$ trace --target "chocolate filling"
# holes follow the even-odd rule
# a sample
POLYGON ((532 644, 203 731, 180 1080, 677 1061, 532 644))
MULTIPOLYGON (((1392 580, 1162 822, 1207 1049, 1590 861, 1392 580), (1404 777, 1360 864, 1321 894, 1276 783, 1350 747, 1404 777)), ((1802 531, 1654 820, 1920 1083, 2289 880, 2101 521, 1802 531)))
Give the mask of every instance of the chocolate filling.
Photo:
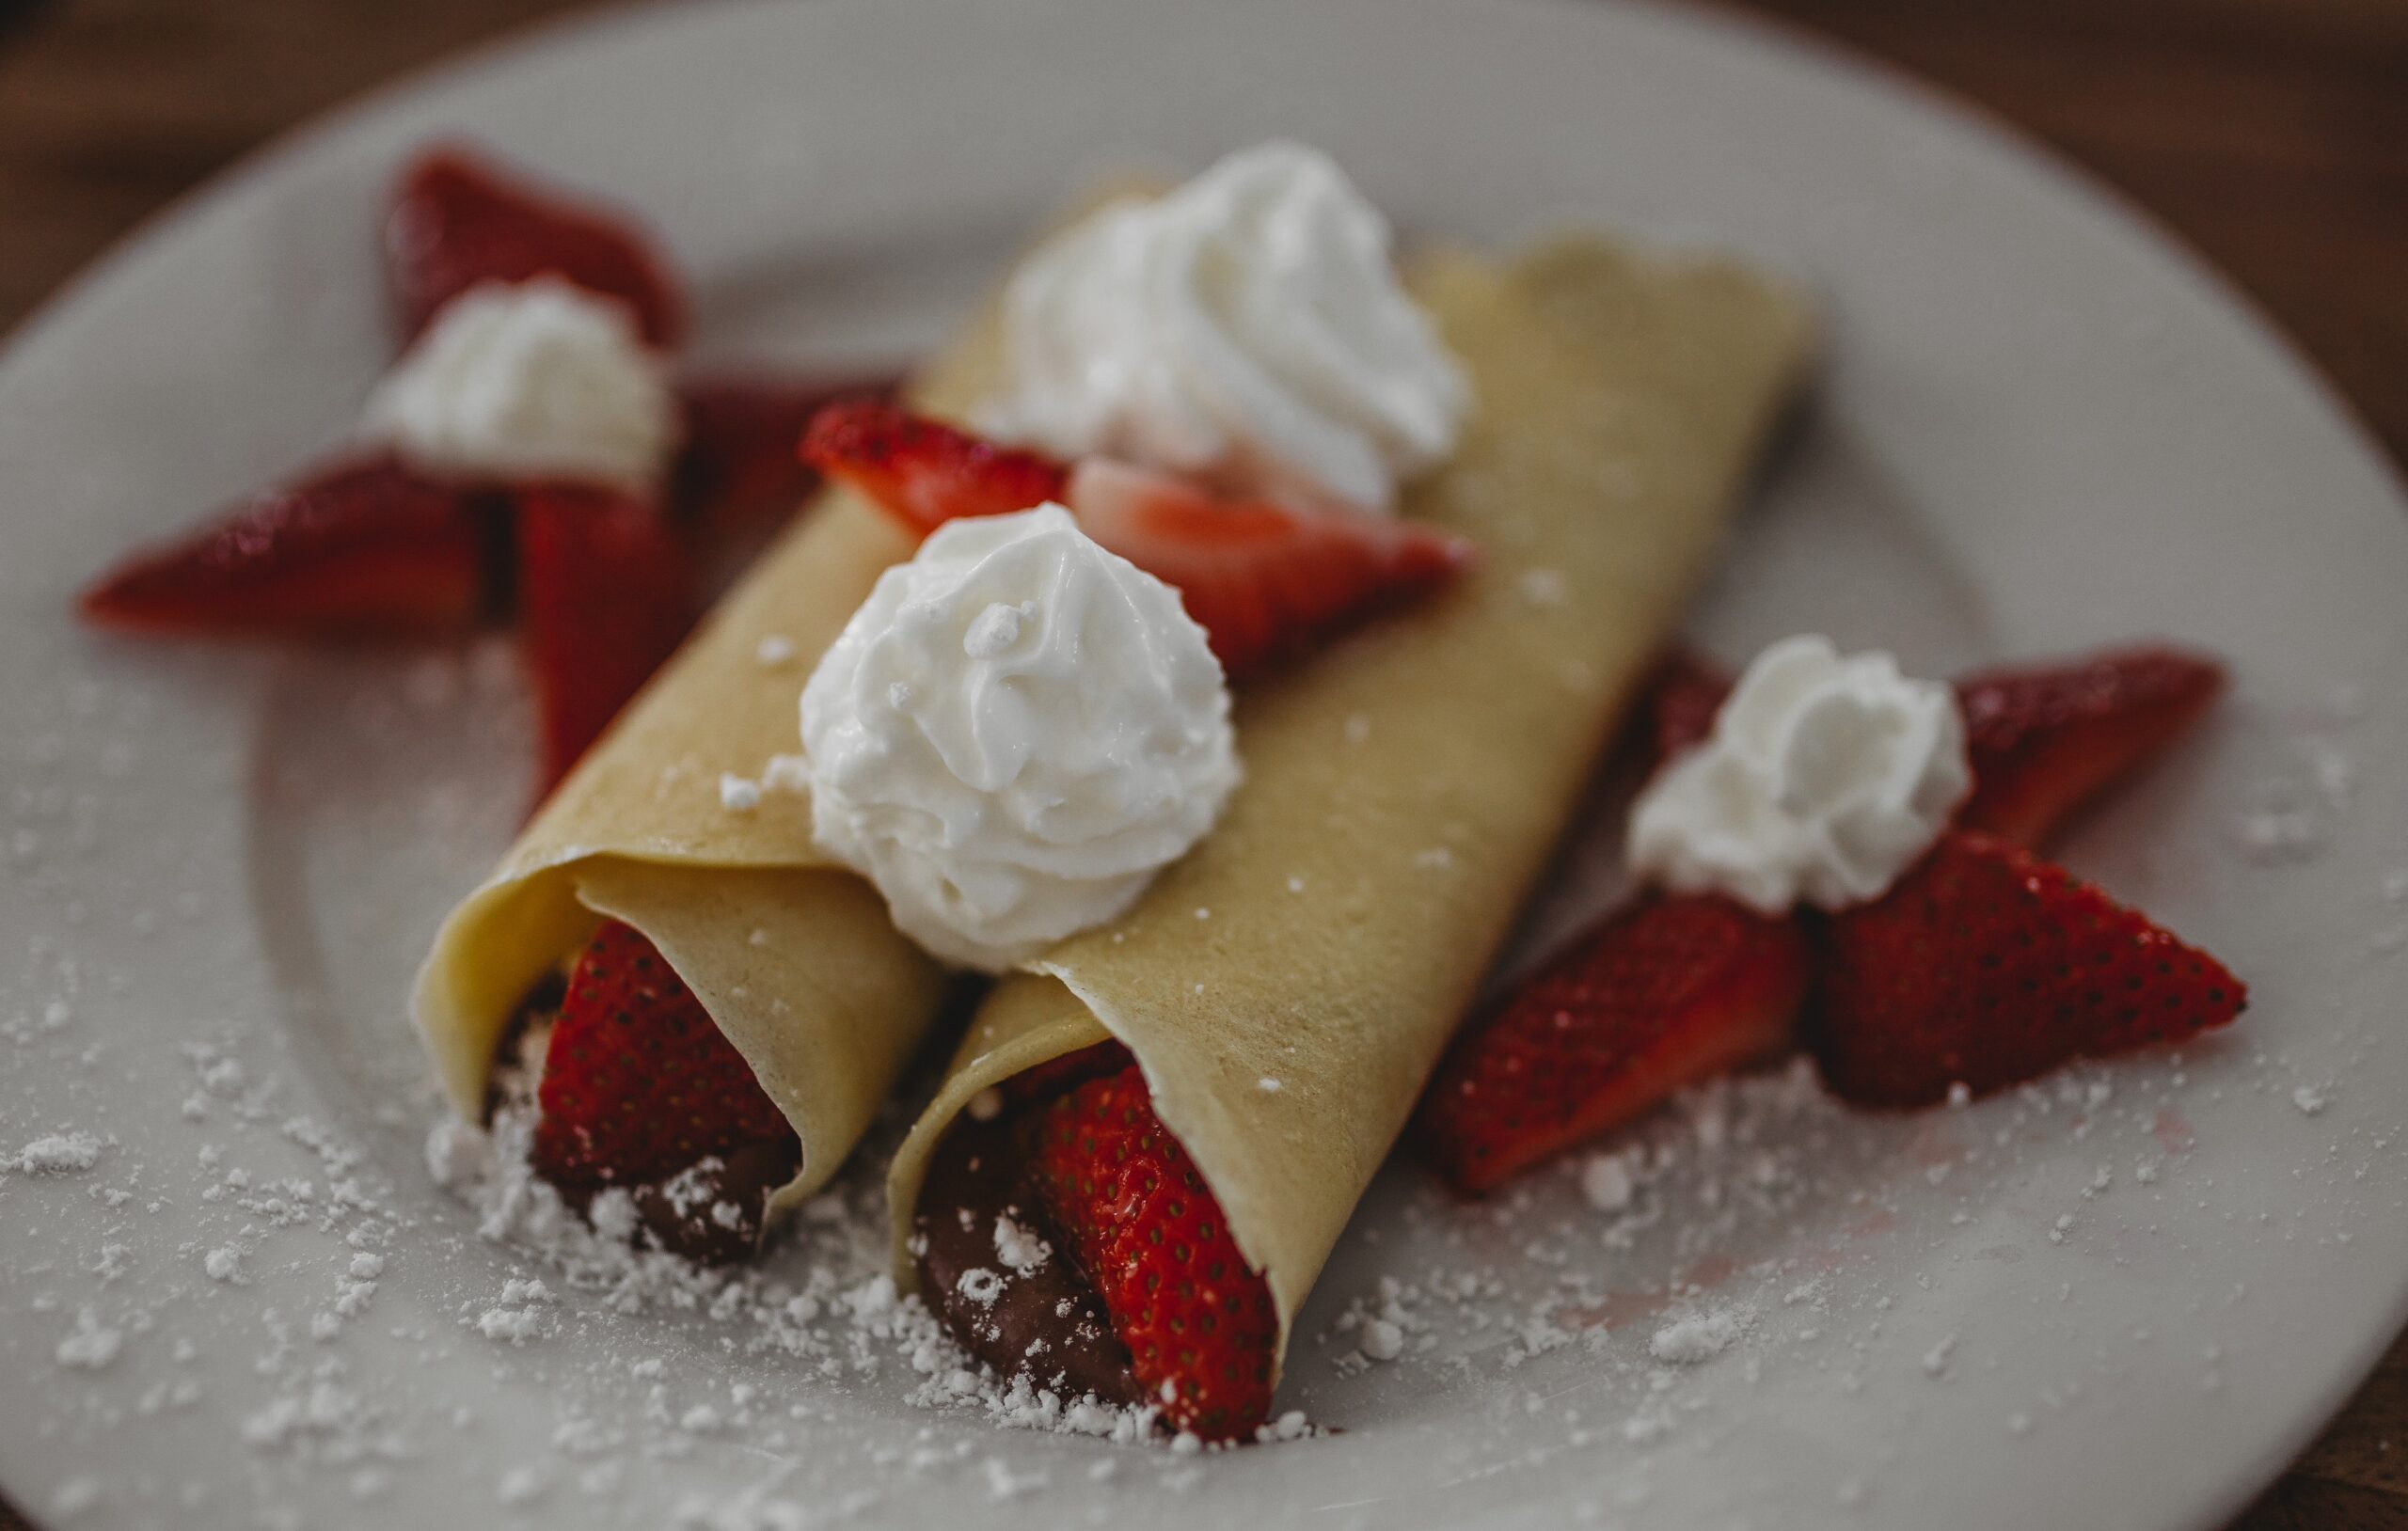
POLYGON ((1067 1253, 1025 1178, 1023 1150, 1006 1114, 983 1123, 964 1115, 951 1128, 933 1153, 914 1217, 916 1259, 923 1293, 949 1329, 970 1352, 1006 1377, 1020 1374, 1069 1397, 1092 1395, 1108 1403, 1133 1406, 1149 1401, 1133 1374, 1130 1354, 1117 1337, 1099 1296, 1067 1253), (999 1220, 1006 1218, 1052 1245, 1052 1253, 1023 1271, 1007 1263, 998 1237, 999 1220))

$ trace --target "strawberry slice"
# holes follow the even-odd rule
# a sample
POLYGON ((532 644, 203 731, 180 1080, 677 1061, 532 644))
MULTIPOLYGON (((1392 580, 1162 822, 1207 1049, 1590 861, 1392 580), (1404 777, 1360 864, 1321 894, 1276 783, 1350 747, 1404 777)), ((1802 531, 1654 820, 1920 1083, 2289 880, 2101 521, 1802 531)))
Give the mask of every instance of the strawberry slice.
POLYGON ((1101 459, 1087 459, 1071 471, 1067 504, 1093 541, 1180 590, 1187 613, 1206 629, 1215 655, 1232 679, 1251 673, 1363 617, 1445 583, 1476 561, 1470 543, 1427 526, 1341 512, 1305 511, 1264 501, 1234 501, 1167 477, 1101 459))
POLYGON ((2040 1076, 2077 1057, 2099 1057, 2185 1039, 2230 1022, 2245 1006, 2246 987, 2222 964, 2055 867, 1994 838, 1954 829, 1884 896, 1831 919, 1807 1033, 1829 1085, 1857 1105, 1904 1109, 1939 1103, 1957 1082, 1980 1096, 2040 1076))
POLYGON ((893 391, 891 380, 856 380, 829 384, 771 377, 721 376, 684 380, 678 387, 685 429, 682 450, 673 468, 670 498, 674 518, 712 540, 749 540, 784 525, 818 481, 818 473, 801 458, 799 450, 806 429, 821 409, 839 398, 875 396, 893 391))
POLYGON ((522 637, 537 694, 542 749, 542 781, 547 791, 562 778, 681 641, 695 617, 694 581, 683 550, 653 503, 622 491, 586 484, 540 484, 522 489, 515 500, 522 637))
POLYGON ((1465 1030, 1442 1064, 1422 1103, 1418 1133, 1434 1162, 1460 1191, 1482 1192, 1529 1166, 1631 1119, 1682 1087, 1774 1052, 1785 1045, 1809 980, 1809 946, 1794 920, 1765 918, 1719 895, 1651 897, 1591 928, 1465 1030))
POLYGON ((395 189, 383 241, 405 339, 415 337, 445 303, 481 282, 519 282, 548 274, 630 307, 648 343, 666 350, 678 342, 686 327, 686 304, 673 268, 638 224, 617 213, 555 197, 467 150, 453 147, 434 149, 411 162, 395 189))
POLYGON ((499 562, 499 513, 487 497, 423 477, 386 454, 338 462, 244 504, 194 536, 135 555, 83 592, 78 605, 84 618, 102 626, 150 634, 201 637, 426 638, 457 636, 474 627, 496 601, 499 562))
POLYGON ((755 1145, 784 1144, 794 1133, 742 1058, 651 942, 632 926, 606 921, 581 951, 571 972, 545 1056, 532 1157, 538 1172, 562 1186, 638 1185, 667 1179, 711 1155, 726 1159, 755 1145))
POLYGON ((1133 1063, 1108 1077, 1087 1081, 1034 1113, 1029 1124, 1030 1172, 1039 1198, 1067 1250, 1101 1297, 1147 1397, 1160 1399, 1167 1423, 1209 1441, 1247 1438, 1269 1415, 1278 1321, 1267 1285, 1241 1255, 1215 1199, 1182 1146, 1156 1117, 1141 1071, 1133 1063))
POLYGON ((1650 772, 1709 737, 1719 710, 1735 687, 1732 676, 1712 660, 1686 647, 1675 647, 1660 660, 1640 710, 1645 722, 1650 772))
POLYGON ((2226 687, 2226 671, 2215 659, 2162 647, 2107 653, 2060 666, 1996 670, 1970 675, 1956 682, 1977 789, 1958 812, 1957 824, 2023 844, 2037 844, 2073 811, 2138 767, 2205 713, 2226 687))
POLYGON ((1041 453, 1000 446, 881 400, 863 399, 831 404, 813 418, 800 448, 802 459, 830 478, 852 487, 921 536, 958 517, 1008 513, 1064 498, 1069 474, 1063 465, 1041 453))
POLYGON ((1371 611, 1441 584, 1468 567, 1477 555, 1469 543, 1422 525, 1226 498, 1170 477, 1093 458, 1068 468, 1041 453, 1003 447, 890 404, 865 402, 831 406, 816 417, 803 443, 803 457, 832 478, 849 484, 922 535, 955 517, 1007 513, 1053 499, 1064 502, 1095 542, 1177 588, 1232 678, 1256 671, 1371 611))

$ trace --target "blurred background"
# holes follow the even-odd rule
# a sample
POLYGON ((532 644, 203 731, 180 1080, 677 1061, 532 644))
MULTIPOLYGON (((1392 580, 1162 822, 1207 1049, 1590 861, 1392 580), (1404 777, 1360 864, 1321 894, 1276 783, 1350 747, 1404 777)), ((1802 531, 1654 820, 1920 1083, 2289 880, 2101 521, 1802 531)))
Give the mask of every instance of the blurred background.
MULTIPOLYGON (((2291 336, 2400 463, 2408 463, 2408 0, 1698 0, 1735 13, 1763 17, 1881 60, 1988 110, 2105 180, 2197 249, 2291 336)), ((152 212, 294 124, 416 66, 543 20, 596 8, 585 0, 0 0, 0 335, 12 329, 82 266, 152 212)), ((2408 1347, 2400 1347, 2318 1443, 2239 1524, 2245 1531, 2360 1531, 2408 1526, 2408 1347)), ((0 1504, 0 1531, 20 1524, 0 1504)))

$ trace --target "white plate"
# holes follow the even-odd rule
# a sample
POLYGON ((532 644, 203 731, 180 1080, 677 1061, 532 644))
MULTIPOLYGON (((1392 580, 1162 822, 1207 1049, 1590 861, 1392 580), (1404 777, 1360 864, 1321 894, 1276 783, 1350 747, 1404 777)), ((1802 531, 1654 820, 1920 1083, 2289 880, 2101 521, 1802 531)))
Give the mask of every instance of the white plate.
MULTIPOLYGON (((2408 521, 2378 458, 2296 362, 2217 283, 2082 183, 1948 109, 1783 39, 1687 12, 1528 4, 827 3, 664 9, 570 30, 441 72, 307 135, 166 220, 20 335, 0 370, 0 754, 8 781, 0 1152, 62 1128, 108 1140, 88 1173, 0 1177, 0 1482, 35 1515, 98 1525, 822 1524, 1521 1525, 2210 1526, 2239 1507, 2340 1400, 2401 1319, 2408 1239, 2397 1194, 2408 1060, 2392 950, 2408 925, 2408 521), (756 1319, 610 1312, 568 1292, 517 1348, 474 1326, 531 1261, 485 1241, 420 1165, 434 1102, 401 1014, 403 985, 438 914, 504 842, 524 793, 524 726, 511 687, 479 687, 457 663, 214 652, 100 640, 68 622, 71 592, 108 558, 289 468, 341 432, 385 351, 371 220, 396 157, 435 132, 463 132, 652 212, 699 279, 709 345, 821 361, 905 355, 936 337, 1032 219, 1107 163, 1186 165, 1275 132, 1323 143, 1412 229, 1494 241, 1568 217, 1727 242, 1802 273, 1827 298, 1834 346, 1818 402, 1699 618, 1726 655, 1802 626, 1895 647, 1923 671, 2166 632, 2231 655, 2239 694, 2194 745, 2070 845, 2067 860, 2231 960, 2258 1001, 2231 1039, 1913 1121, 1742 1109, 1713 1150, 1713 1111, 1668 1112, 1637 1136, 1679 1155, 1624 1219, 1591 1208, 1569 1168, 1493 1211, 1452 1208, 1407 1171, 1384 1177, 1306 1313, 1285 1398, 1343 1434, 1188 1460, 908 1408, 908 1371, 751 1349, 756 1319), (1364 1367, 1333 1326, 1389 1274, 1422 1330, 1402 1361, 1364 1367), (1739 1315, 1745 1332, 1703 1365, 1666 1368, 1650 1354, 1658 1329, 1689 1311, 1739 1315), (360 1226, 392 1229, 374 1290, 335 1313, 360 1226), (1430 1288, 1471 1270, 1496 1289, 1460 1303, 1430 1288)), ((832 1234, 775 1269, 868 1260, 832 1234)), ((856 1173, 854 1225, 867 1229, 874 1177, 856 1173)))

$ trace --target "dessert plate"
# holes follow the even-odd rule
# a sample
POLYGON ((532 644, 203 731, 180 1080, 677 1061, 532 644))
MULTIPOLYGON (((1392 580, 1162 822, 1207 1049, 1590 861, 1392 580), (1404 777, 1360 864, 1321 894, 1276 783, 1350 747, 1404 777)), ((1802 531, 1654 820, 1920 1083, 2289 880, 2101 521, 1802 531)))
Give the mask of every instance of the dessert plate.
MULTIPOLYGON (((1704 13, 1545 4, 829 0, 647 10, 552 33, 425 78, 307 134, 165 219, 17 335, 0 367, 0 771, 8 781, 0 1021, 0 1485, 40 1521, 102 1526, 1067 1524, 2212 1527, 2277 1471, 2381 1352, 2408 1308, 2408 1229, 2397 1199, 2408 1041, 2391 1022, 2408 930, 2408 699, 2384 678, 2408 655, 2408 508, 2379 457, 2310 374, 2216 280, 2085 183, 1949 108, 1798 43, 1704 13), (1115 167, 1186 168, 1275 133, 1325 146, 1417 236, 1498 242, 1571 219, 1734 246, 1798 275, 1830 317, 1826 372, 1692 624, 1728 658, 1798 629, 1894 650, 1925 674, 2163 632, 2233 659, 2236 697, 2170 764, 2088 824, 2063 859, 2231 961, 2256 1002, 2227 1036, 1917 1119, 1847 1115, 1795 1073, 1717 1086, 1487 1205, 1452 1204, 1405 1163, 1374 1187, 1301 1321, 1282 1400, 1335 1432, 1196 1457, 1007 1427, 974 1403, 926 1407, 945 1365, 884 1284, 877 1169, 900 1116, 754 1278, 605 1282, 479 1232, 480 1215, 437 1184, 455 1154, 401 1005, 436 920, 506 841, 525 805, 531 751, 505 648, 411 657, 218 652, 103 641, 71 624, 71 592, 112 556, 274 476, 342 433, 387 352, 371 225, 387 172, 415 144, 450 133, 645 211, 696 277, 705 353, 851 368, 909 358, 937 339, 1043 212, 1115 167)), ((1611 811, 1574 837, 1530 940, 1561 931, 1611 893, 1611 811)))

